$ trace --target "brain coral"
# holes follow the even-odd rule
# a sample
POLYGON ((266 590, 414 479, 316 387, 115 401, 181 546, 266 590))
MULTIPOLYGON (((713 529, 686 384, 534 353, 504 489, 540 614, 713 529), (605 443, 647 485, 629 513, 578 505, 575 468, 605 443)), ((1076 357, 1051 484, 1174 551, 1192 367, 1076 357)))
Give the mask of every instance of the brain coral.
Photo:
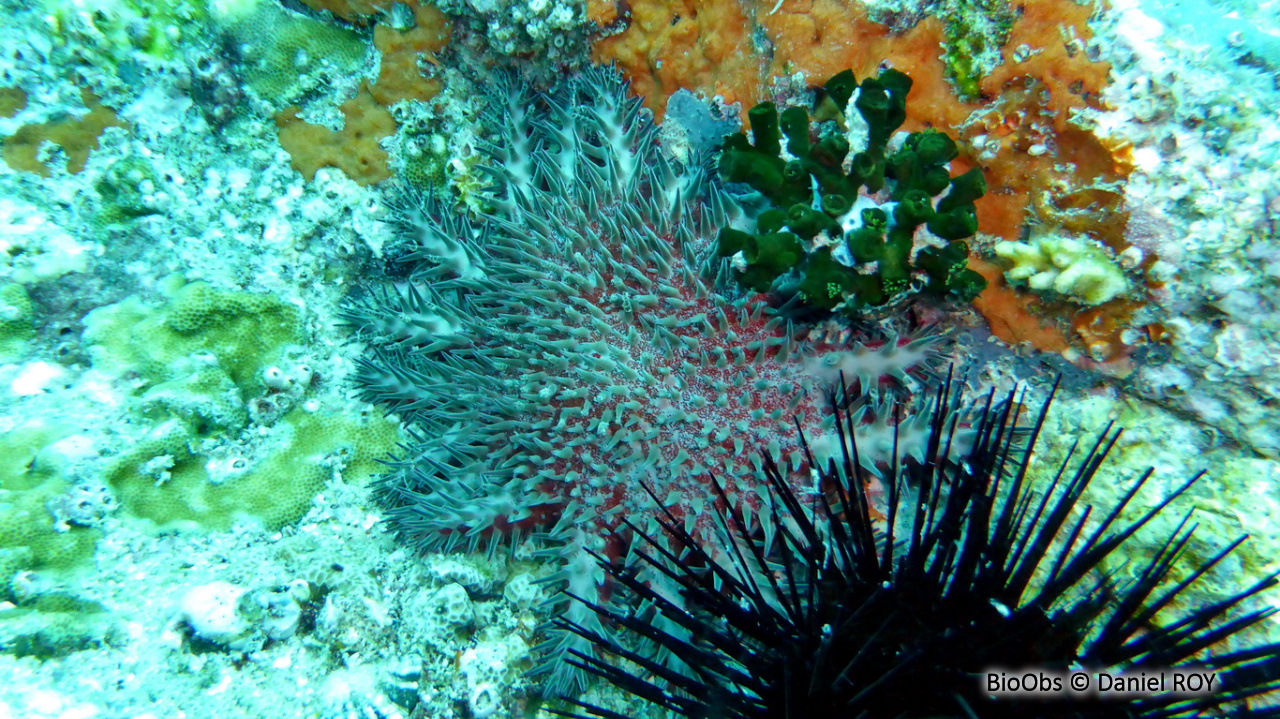
MULTIPOLYGON (((396 222, 409 242, 406 280, 369 288, 346 308, 347 320, 369 348, 359 374, 366 397, 405 417, 415 436, 379 486, 399 535, 428 550, 520 545, 524 541, 563 562, 558 578, 573 594, 608 600, 604 574, 589 552, 623 553, 622 516, 656 531, 660 508, 641 483, 696 533, 705 533, 714 474, 746 515, 762 519, 763 476, 753 447, 765 447, 781 465, 792 468, 797 492, 812 491, 800 451, 779 444, 800 422, 819 453, 836 451, 828 418, 829 391, 843 376, 865 389, 887 384, 911 386, 938 363, 937 336, 889 331, 874 339, 834 324, 801 327, 764 296, 734 290, 724 263, 713 259, 715 233, 741 213, 704 167, 680 167, 660 151, 656 126, 613 69, 593 69, 546 96, 530 96, 508 80, 490 99, 492 211, 472 223, 427 197, 407 195, 395 206, 396 222)), ((549 693, 579 690, 581 677, 560 658, 567 650, 592 651, 582 639, 559 632, 544 646, 549 693)), ((880 447, 863 461, 884 460, 889 421, 878 401, 865 399, 859 408, 861 447, 880 447)), ((603 632, 593 613, 576 604, 566 617, 603 632)), ((900 453, 919 453, 914 426, 904 421, 900 453)))

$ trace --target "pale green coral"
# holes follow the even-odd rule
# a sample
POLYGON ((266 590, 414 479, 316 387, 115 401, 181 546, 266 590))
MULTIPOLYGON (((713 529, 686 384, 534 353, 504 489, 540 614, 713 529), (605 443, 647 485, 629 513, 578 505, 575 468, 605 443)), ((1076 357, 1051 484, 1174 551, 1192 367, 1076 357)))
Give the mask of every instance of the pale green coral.
POLYGON ((444 186, 448 179, 447 171, 449 160, 447 143, 444 137, 438 134, 420 134, 405 137, 402 149, 401 176, 411 187, 424 192, 435 192, 444 186))
POLYGON ((33 305, 24 287, 16 283, 0 286, 0 361, 10 360, 21 354, 27 342, 34 334, 33 305))
POLYGON ((177 417, 204 435, 215 433, 233 434, 243 429, 248 423, 248 414, 239 389, 226 373, 210 357, 193 359, 190 373, 178 371, 179 377, 156 385, 145 392, 142 397, 144 411, 150 415, 164 418, 177 417))
POLYGON ((216 22, 235 43, 241 57, 240 69, 250 87, 264 100, 281 105, 295 101, 302 93, 328 80, 350 76, 358 70, 370 44, 353 31, 323 22, 286 9, 272 2, 249 0, 224 0, 213 3, 212 12, 216 22))
POLYGON ((1082 440, 1069 465, 1072 470, 1081 460, 1081 450, 1090 448, 1098 433, 1112 421, 1124 429, 1095 480, 1088 486, 1082 504, 1100 507, 1116 506, 1149 467, 1154 472, 1143 491, 1131 500, 1121 516, 1121 522, 1133 520, 1150 510, 1199 471, 1207 472, 1169 511, 1163 512, 1106 562, 1118 580, 1132 578, 1136 567, 1158 553, 1187 511, 1194 510, 1192 522, 1199 525, 1181 560, 1172 566, 1169 582, 1181 581, 1239 535, 1250 534, 1250 539, 1233 555, 1209 573, 1209 581, 1199 582, 1183 595, 1182 601, 1201 604, 1224 599, 1279 568, 1280 534, 1273 526, 1280 504, 1271 494, 1280 478, 1280 461, 1241 457, 1219 445, 1215 433, 1145 402, 1123 397, 1059 395, 1046 421, 1030 467, 1029 481, 1047 487, 1072 450, 1076 439, 1082 440))
POLYGON ((373 475, 380 467, 375 460, 391 452, 399 436, 396 424, 383 418, 324 410, 317 402, 294 406, 297 396, 282 399, 286 387, 277 381, 264 382, 263 375, 295 343, 303 339, 298 308, 274 296, 216 288, 199 281, 176 288, 166 304, 147 304, 135 297, 88 314, 85 336, 95 368, 133 379, 142 391, 137 408, 151 428, 111 461, 103 474, 127 513, 163 526, 176 524, 208 529, 226 529, 239 519, 249 519, 274 530, 298 520, 310 506, 312 498, 337 471, 350 482, 373 475), (281 418, 265 420, 258 414, 260 425, 247 433, 252 414, 245 405, 266 403, 293 409, 281 418))
POLYGON ((1032 239, 1028 242, 1003 241, 996 244, 994 250, 996 255, 1013 264, 1005 273, 1006 279, 1012 283, 1025 283, 1030 289, 1040 292, 1054 292, 1084 305, 1098 305, 1111 300, 1127 291, 1128 281, 1124 273, 1104 247, 1090 240, 1049 235, 1032 239))
POLYGON ((19 571, 70 567, 90 557, 100 530, 73 525, 64 531, 56 531, 54 517, 47 508, 48 502, 67 491, 68 482, 51 462, 42 460, 46 448, 71 433, 67 428, 37 418, 0 434, 0 599, 8 598, 10 581, 19 571))
POLYGON ((166 305, 151 306, 134 297, 117 304, 95 310, 85 317, 86 330, 84 335, 94 366, 114 374, 137 373, 146 386, 178 379, 190 373, 190 366, 183 364, 192 354, 212 355, 218 365, 243 393, 255 390, 258 376, 262 369, 278 358, 283 348, 302 339, 298 308, 273 296, 239 291, 216 289, 201 281, 181 286, 166 305))
POLYGON ((190 36, 199 34, 199 26, 207 17, 206 3, 201 0, 51 0, 46 3, 49 19, 56 34, 66 41, 104 53, 109 57, 123 57, 128 51, 137 50, 157 58, 170 59, 176 56, 179 43, 190 36))
POLYGON ((331 412, 309 412, 299 407, 276 423, 265 447, 238 452, 204 451, 197 431, 177 418, 159 425, 131 451, 115 460, 105 474, 128 514, 150 520, 159 526, 187 526, 206 529, 227 529, 238 520, 249 520, 272 530, 297 522, 310 507, 313 497, 337 471, 349 482, 363 481, 381 469, 378 461, 393 449, 399 437, 396 423, 378 416, 353 417, 331 412))

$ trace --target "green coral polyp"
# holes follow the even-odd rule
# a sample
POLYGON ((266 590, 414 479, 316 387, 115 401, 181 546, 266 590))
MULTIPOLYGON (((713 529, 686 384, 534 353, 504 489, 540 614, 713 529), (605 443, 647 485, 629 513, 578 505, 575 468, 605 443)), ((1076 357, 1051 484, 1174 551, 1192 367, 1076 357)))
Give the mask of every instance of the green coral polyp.
POLYGON ((803 239, 810 240, 820 233, 838 231, 839 225, 828 215, 800 204, 796 204, 791 207, 787 214, 787 222, 786 227, 793 233, 803 239))
POLYGON ((829 248, 821 248, 809 254, 805 266, 804 276, 800 286, 800 292, 810 305, 825 310, 835 309, 850 294, 856 294, 875 300, 884 301, 883 288, 870 275, 862 275, 839 263, 833 259, 829 248))
POLYGON ((958 240, 973 236, 977 230, 977 221, 976 210, 970 206, 958 208, 948 213, 937 213, 927 221, 927 228, 931 233, 946 240, 958 240))
POLYGON ((935 215, 931 196, 922 190, 911 190, 899 200, 894 209, 894 215, 895 223, 899 226, 914 226, 931 221, 935 215))
POLYGON ((757 216, 754 233, 726 227, 719 236, 719 254, 732 258, 738 281, 755 291, 766 292, 788 284, 816 308, 855 312, 880 305, 912 291, 970 302, 985 286, 985 280, 966 267, 968 246, 963 240, 977 233, 976 200, 985 193, 985 180, 977 168, 953 178, 946 165, 960 154, 955 142, 944 133, 931 130, 909 134, 897 149, 890 152, 890 139, 906 119, 906 97, 913 83, 905 74, 891 69, 858 83, 849 70, 832 77, 823 88, 826 98, 845 110, 849 133, 833 131, 831 123, 819 124, 815 138, 808 113, 798 106, 779 111, 773 103, 761 103, 748 112, 751 134, 739 133, 726 139, 720 157, 720 172, 728 182, 748 184, 774 205, 757 216), (917 236, 923 227, 934 237, 917 250, 917 236), (861 117, 866 137, 851 129, 857 122, 854 113, 861 117), (864 141, 866 146, 848 158, 852 143, 864 141))
POLYGON ((874 262, 878 259, 882 251, 885 233, 888 225, 888 217, 883 211, 877 208, 863 209, 861 214, 862 226, 847 234, 847 245, 851 254, 855 261, 862 263, 874 262))
POLYGON ((744 284, 759 292, 767 291, 777 277, 791 270, 804 255, 803 248, 798 238, 790 233, 779 232, 754 235, 726 228, 721 235, 721 253, 730 250, 726 256, 741 252, 746 259, 749 269, 739 277, 744 284))

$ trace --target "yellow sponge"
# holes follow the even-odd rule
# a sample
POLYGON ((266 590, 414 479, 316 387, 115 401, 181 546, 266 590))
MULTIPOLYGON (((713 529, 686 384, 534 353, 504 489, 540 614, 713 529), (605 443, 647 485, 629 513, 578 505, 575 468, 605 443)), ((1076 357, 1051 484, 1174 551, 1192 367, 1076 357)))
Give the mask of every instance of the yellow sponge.
POLYGON ((1102 304, 1128 291, 1128 281, 1121 269, 1101 245, 1087 239, 1053 236, 1043 236, 1024 242, 1003 241, 995 245, 994 253, 1013 264, 1005 273, 1006 279, 1013 283, 1025 282, 1032 290, 1056 292, 1077 302, 1088 305, 1102 304))

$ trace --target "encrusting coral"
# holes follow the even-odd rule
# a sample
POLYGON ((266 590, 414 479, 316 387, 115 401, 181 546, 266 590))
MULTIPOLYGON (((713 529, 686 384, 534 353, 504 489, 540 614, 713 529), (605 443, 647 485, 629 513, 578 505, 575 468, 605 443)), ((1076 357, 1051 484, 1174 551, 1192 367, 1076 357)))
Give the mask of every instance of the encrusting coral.
POLYGON ((300 100, 308 92, 357 70, 367 51, 361 37, 350 29, 320 20, 271 2, 228 1, 212 4, 214 22, 221 33, 220 41, 236 49, 238 70, 245 82, 261 99, 275 107, 300 100))
MULTIPOLYGON (((746 451, 753 444, 769 447, 775 461, 794 470, 798 486, 810 482, 801 453, 783 454, 775 437, 798 421, 818 444, 832 449, 838 443, 823 407, 824 396, 845 377, 869 393, 857 410, 869 468, 893 456, 895 444, 883 441, 895 423, 874 393, 883 383, 912 388, 939 363, 939 337, 908 326, 873 336, 835 322, 798 328, 766 296, 737 290, 715 253, 715 232, 740 211, 704 168, 676 166, 657 146, 656 127, 613 69, 592 69, 547 96, 533 97, 510 81, 490 98, 492 211, 473 224, 428 197, 409 195, 395 208, 395 221, 408 239, 407 281, 373 286, 347 306, 346 319, 369 348, 358 374, 366 397, 403 416, 415 437, 379 484, 391 521, 401 535, 427 550, 532 545, 563 563, 557 578, 577 594, 607 601, 606 579, 588 551, 622 554, 627 546, 609 540, 625 516, 653 530, 661 506, 702 535, 710 476, 718 475, 737 508, 753 517, 764 511, 760 460, 746 451), (658 501, 637 490, 639 479, 657 488, 658 501)), ((544 648, 549 694, 569 693, 581 688, 581 676, 558 660, 569 650, 588 651, 583 640, 560 632, 544 648)), ((899 458, 921 453, 919 426, 910 417, 899 422, 899 458)), ((572 620, 595 627, 590 611, 568 607, 572 620)))

